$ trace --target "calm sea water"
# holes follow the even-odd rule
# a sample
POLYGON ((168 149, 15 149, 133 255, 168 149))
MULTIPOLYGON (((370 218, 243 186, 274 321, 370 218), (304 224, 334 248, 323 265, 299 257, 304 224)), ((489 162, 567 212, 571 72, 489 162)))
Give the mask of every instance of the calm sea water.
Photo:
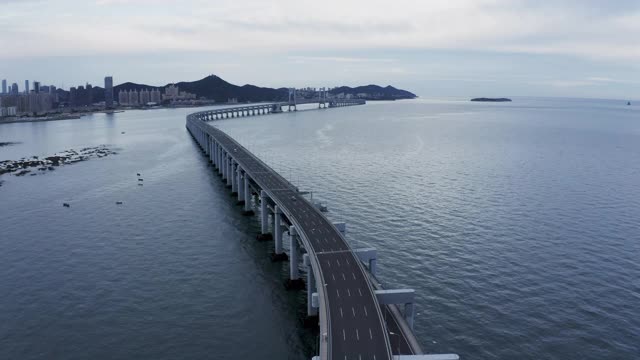
MULTIPOLYGON (((348 238, 354 247, 371 246, 378 248, 380 281, 388 287, 408 287, 416 289, 416 334, 427 352, 455 352, 468 359, 631 359, 640 353, 640 109, 614 101, 521 98, 509 104, 486 104, 452 100, 419 100, 219 121, 218 126, 229 132, 284 175, 328 205, 330 218, 348 222, 348 238)), ((19 141, 18 145, 0 148, 0 160, 50 154, 67 149, 108 144, 118 149, 119 154, 59 168, 40 176, 1 176, 0 207, 0 358, 22 359, 203 359, 303 359, 315 353, 315 334, 299 324, 305 310, 304 294, 284 291, 287 264, 272 264, 267 256, 274 244, 254 242, 260 226, 256 218, 245 218, 184 129, 185 117, 193 108, 96 115, 80 120, 0 125, 0 141, 19 141), (142 173, 145 186, 138 186, 136 173, 142 173)))

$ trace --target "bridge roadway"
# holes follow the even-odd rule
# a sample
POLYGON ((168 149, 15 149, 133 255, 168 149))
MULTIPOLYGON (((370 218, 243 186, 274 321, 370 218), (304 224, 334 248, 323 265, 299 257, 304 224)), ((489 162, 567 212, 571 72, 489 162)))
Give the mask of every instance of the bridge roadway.
POLYGON ((310 257, 320 296, 320 320, 321 326, 320 353, 321 359, 392 360, 391 346, 383 315, 368 277, 362 265, 335 226, 319 211, 302 196, 291 184, 225 133, 192 116, 187 122, 206 134, 229 154, 255 183, 259 185, 294 225, 310 257))

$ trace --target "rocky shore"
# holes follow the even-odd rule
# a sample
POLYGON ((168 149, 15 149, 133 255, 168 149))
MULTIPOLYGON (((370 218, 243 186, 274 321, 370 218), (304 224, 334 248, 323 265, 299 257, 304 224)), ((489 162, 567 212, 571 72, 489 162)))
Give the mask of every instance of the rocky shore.
POLYGON ((23 176, 27 174, 33 176, 46 171, 53 171, 56 167, 75 163, 88 160, 92 158, 100 158, 116 154, 117 153, 106 145, 102 145, 94 147, 89 147, 78 150, 71 149, 46 157, 41 158, 37 156, 33 156, 29 158, 24 158, 17 160, 8 160, 0 161, 0 175, 6 174, 10 174, 14 176, 23 176))

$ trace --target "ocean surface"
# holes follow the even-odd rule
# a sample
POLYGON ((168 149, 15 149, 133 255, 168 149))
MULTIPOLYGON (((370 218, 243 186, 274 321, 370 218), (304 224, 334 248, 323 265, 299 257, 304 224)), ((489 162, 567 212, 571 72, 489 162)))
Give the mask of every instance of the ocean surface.
MULTIPOLYGON (((388 288, 412 288, 417 290, 415 332, 426 353, 459 353, 463 359, 631 359, 640 357, 640 107, 613 100, 515 98, 513 103, 472 103, 459 99, 376 102, 361 106, 224 120, 216 123, 303 190, 309 190, 329 208, 328 217, 348 223, 347 237, 353 247, 377 247, 379 280, 388 288)), ((306 308, 303 292, 287 292, 283 286, 288 264, 273 264, 268 257, 274 244, 254 241, 260 225, 256 217, 245 217, 185 129, 185 116, 195 109, 165 109, 94 115, 77 120, 0 125, 0 140, 20 143, 0 148, 0 161, 107 144, 119 154, 60 167, 37 176, 1 175, 0 200, 0 359, 308 359, 316 352, 317 334, 300 324, 306 308), (139 187, 137 173, 145 180, 139 187)))

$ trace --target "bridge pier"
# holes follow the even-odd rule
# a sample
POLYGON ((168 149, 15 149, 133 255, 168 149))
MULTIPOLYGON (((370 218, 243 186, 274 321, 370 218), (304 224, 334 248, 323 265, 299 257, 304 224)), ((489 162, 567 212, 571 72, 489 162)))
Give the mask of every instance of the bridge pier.
POLYGON ((227 166, 226 173, 227 175, 226 180, 226 184, 228 188, 231 188, 232 184, 232 176, 233 178, 232 165, 233 160, 232 158, 228 153, 227 156, 227 166))
POLYGON ((238 169, 237 171, 238 164, 232 158, 231 165, 231 184, 232 196, 237 194, 238 191, 237 186, 237 177, 238 169))
POLYGON ((244 209, 243 214, 246 215, 253 215, 254 213, 251 207, 251 192, 249 188, 249 175, 245 172, 243 177, 244 183, 243 196, 244 194, 244 209))
POLYGON ((315 277, 311 266, 311 262, 308 254, 303 254, 303 263, 306 269, 307 277, 307 310, 307 317, 317 317, 318 313, 317 307, 313 307, 313 294, 317 291, 315 277))
POLYGON ((276 204, 274 207, 274 226, 273 230, 275 241, 274 252, 271 256, 271 260, 274 262, 286 261, 288 258, 287 254, 283 250, 283 234, 282 213, 279 207, 276 204))
POLYGON ((240 165, 238 164, 236 168, 236 183, 237 195, 238 205, 244 204, 243 203, 244 196, 243 192, 244 188, 243 189, 242 174, 242 169, 240 165))
POLYGON ((269 233, 268 229, 269 221, 269 217, 268 200, 269 198, 265 190, 261 190, 260 194, 261 216, 261 234, 257 236, 257 240, 262 241, 272 240, 272 234, 269 233))
POLYGON ((395 289, 393 290, 376 290, 374 291, 380 305, 391 305, 389 304, 397 305, 404 305, 404 316, 407 323, 413 331, 414 317, 414 302, 415 290, 411 289, 395 289))
POLYGON ((296 229, 293 225, 289 227, 290 249, 289 262, 290 268, 289 275, 289 279, 286 281, 285 286, 288 290, 299 290, 304 288, 304 281, 300 279, 298 265, 298 251, 299 247, 298 242, 298 234, 296 229))

